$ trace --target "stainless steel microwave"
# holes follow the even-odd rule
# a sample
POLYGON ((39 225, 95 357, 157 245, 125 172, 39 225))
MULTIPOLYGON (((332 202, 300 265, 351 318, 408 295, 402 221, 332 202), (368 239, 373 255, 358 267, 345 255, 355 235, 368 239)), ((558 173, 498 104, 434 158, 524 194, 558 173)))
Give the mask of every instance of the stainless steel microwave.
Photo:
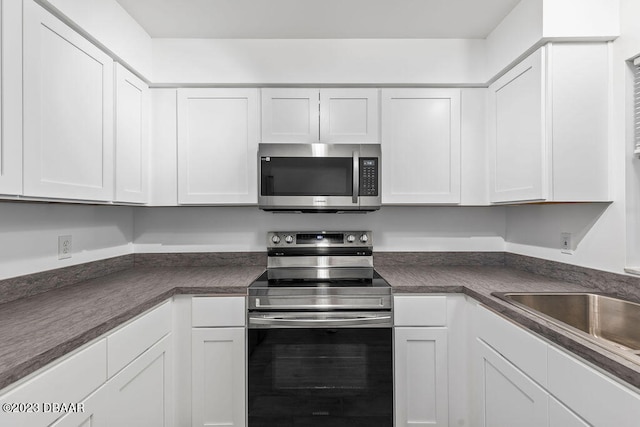
POLYGON ((379 209, 381 202, 380 184, 381 150, 380 144, 310 144, 259 144, 258 156, 259 180, 258 204, 261 209, 268 211, 333 212, 356 211, 365 212, 379 209))

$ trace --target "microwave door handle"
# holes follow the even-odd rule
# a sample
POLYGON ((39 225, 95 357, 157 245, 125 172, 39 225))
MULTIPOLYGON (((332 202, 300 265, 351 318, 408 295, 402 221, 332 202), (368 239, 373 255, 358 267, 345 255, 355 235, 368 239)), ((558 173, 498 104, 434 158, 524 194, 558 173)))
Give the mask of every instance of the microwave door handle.
POLYGON ((359 189, 359 154, 356 150, 353 153, 353 186, 352 203, 358 203, 359 189))

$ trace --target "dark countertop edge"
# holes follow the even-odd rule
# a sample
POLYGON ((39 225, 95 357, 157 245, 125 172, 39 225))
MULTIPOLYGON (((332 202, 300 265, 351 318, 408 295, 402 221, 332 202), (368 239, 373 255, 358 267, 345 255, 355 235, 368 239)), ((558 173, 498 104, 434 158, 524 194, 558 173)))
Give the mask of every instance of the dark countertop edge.
MULTIPOLYGON (((568 332, 552 329, 541 319, 495 297, 485 295, 465 286, 401 286, 393 286, 393 294, 426 294, 430 293, 463 294, 469 296, 485 306, 512 321, 519 326, 554 343, 564 350, 584 359, 618 379, 640 389, 640 375, 637 371, 617 361, 618 356, 602 348, 594 349, 583 343, 581 338, 568 332)), ((137 316, 167 300, 175 295, 208 295, 229 296, 236 295, 247 296, 247 286, 211 287, 183 287, 177 286, 169 290, 153 296, 138 305, 91 329, 68 340, 41 354, 35 355, 29 360, 16 366, 5 372, 0 373, 0 390, 23 379, 27 376, 120 326, 137 316)))

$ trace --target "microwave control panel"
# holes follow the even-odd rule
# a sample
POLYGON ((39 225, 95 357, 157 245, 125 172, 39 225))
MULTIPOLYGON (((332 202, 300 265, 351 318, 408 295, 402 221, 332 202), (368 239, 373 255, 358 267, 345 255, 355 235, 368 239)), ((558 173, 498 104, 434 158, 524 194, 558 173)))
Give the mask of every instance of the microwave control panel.
POLYGON ((378 196, 378 158, 359 158, 359 173, 359 196, 378 196))

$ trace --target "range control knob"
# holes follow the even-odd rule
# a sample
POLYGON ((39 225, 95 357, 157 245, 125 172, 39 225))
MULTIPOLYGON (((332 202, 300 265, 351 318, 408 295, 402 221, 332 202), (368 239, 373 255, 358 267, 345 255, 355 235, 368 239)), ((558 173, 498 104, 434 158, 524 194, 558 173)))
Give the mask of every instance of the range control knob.
POLYGON ((350 243, 353 243, 355 240, 355 236, 353 234, 349 234, 347 237, 347 241, 350 243))
POLYGON ((365 243, 369 240, 367 235, 365 234, 364 234, 360 236, 360 241, 364 243, 365 243))
POLYGON ((272 240, 273 243, 276 244, 280 243, 281 240, 279 236, 277 235, 273 235, 271 240, 272 240))
POLYGON ((289 244, 293 242, 293 240, 294 240, 292 235, 289 235, 285 236, 285 242, 289 244))

